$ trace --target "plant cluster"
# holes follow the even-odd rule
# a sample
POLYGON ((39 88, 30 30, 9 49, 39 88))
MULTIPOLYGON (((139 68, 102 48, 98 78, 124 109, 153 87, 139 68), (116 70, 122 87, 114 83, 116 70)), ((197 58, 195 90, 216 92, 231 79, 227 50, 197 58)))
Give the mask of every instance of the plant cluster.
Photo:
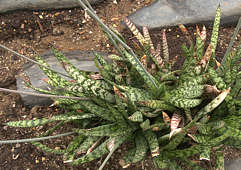
MULTIPOLYGON (((65 109, 66 113, 48 118, 10 122, 4 124, 16 127, 28 127, 41 126, 47 123, 59 122, 39 138, 30 142, 45 151, 58 154, 63 154, 66 162, 76 165, 91 161, 108 154, 100 168, 102 169, 115 150, 127 141, 131 146, 120 161, 120 165, 125 168, 132 164, 143 160, 150 153, 156 166, 160 168, 181 169, 179 162, 184 162, 187 167, 201 169, 197 161, 190 161, 189 157, 200 153, 200 160, 210 160, 211 151, 215 153, 218 170, 224 168, 224 158, 222 150, 224 145, 241 147, 241 96, 240 92, 241 86, 241 73, 240 69, 241 47, 240 41, 236 49, 232 48, 235 38, 238 33, 241 23, 240 19, 233 36, 228 49, 220 64, 215 58, 215 50, 217 45, 221 11, 219 6, 216 14, 210 43, 206 44, 206 27, 201 30, 197 27, 195 43, 184 25, 179 26, 187 39, 187 43, 182 45, 183 54, 186 60, 180 69, 172 70, 177 58, 169 59, 167 39, 164 29, 162 36, 162 44, 153 45, 147 27, 143 27, 143 35, 130 20, 124 19, 127 25, 139 42, 134 50, 129 47, 120 33, 102 23, 89 4, 79 1, 81 5, 99 24, 103 31, 116 48, 119 54, 112 54, 107 56, 111 62, 95 52, 95 63, 99 70, 98 74, 77 69, 60 51, 53 49, 54 54, 72 79, 71 81, 65 79, 55 71, 50 69, 48 64, 39 55, 35 58, 40 67, 49 78, 46 82, 50 85, 52 90, 44 90, 32 86, 25 76, 26 85, 41 93, 62 96, 62 98, 53 98, 54 104, 65 109), (74 122, 75 128, 70 132, 61 135, 75 135, 73 139, 64 150, 50 148, 38 141, 42 139, 46 139, 57 136, 49 136, 53 131, 68 122, 74 122), (78 98, 70 98, 73 96, 78 98)), ((0 141, 0 143, 11 143, 12 141, 0 141)))

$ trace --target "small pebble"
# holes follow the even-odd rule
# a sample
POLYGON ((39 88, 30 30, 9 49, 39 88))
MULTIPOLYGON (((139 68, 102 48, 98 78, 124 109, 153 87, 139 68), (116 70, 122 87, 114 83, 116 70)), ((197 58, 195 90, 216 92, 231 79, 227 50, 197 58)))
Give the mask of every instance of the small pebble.
POLYGON ((21 144, 18 143, 14 146, 17 148, 21 147, 21 144))
POLYGON ((42 161, 45 161, 47 159, 44 157, 42 157, 42 161))

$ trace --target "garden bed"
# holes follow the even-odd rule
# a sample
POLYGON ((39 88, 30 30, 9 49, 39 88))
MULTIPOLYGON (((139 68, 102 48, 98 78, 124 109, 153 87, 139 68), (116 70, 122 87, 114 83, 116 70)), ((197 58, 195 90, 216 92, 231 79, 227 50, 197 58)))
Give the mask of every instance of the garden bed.
MULTIPOLYGON (((72 9, 45 11, 18 11, 0 15, 0 43, 20 53, 33 58, 34 52, 41 53, 46 52, 53 46, 65 51, 80 50, 90 50, 116 52, 94 21, 85 16, 84 11, 79 8, 72 9)), ((72 168, 70 165, 63 163, 61 156, 45 153, 30 144, 13 144, 11 145, 0 145, 1 156, 0 157, 0 169, 37 169, 41 168, 48 169, 97 169, 101 164, 102 159, 94 161, 82 166, 72 168)), ((55 115, 63 110, 55 107, 41 106, 36 106, 32 108, 28 108, 22 104, 20 95, 0 92, 0 123, 10 121, 37 118, 55 115)), ((136 40, 130 32, 120 22, 123 18, 131 13, 136 9, 140 8, 148 4, 149 0, 143 1, 122 0, 115 4, 112 0, 108 0, 103 3, 95 6, 98 15, 105 23, 118 29, 126 38, 130 42, 136 40)), ((0 49, 0 87, 12 89, 16 89, 16 84, 15 77, 20 70, 20 66, 24 63, 23 59, 0 49)), ((47 127, 31 129, 25 128, 13 128, 0 125, 0 139, 20 139, 38 136, 45 131, 47 127)), ((171 57, 182 56, 180 48, 181 44, 185 41, 185 37, 181 33, 178 28, 167 28, 167 38, 171 57)), ((218 59, 223 56, 230 40, 235 27, 231 26, 221 26, 220 33, 216 54, 218 59)), ((120 169, 119 159, 127 146, 123 146, 118 150, 107 164, 106 169, 120 169)), ((150 158, 145 161, 137 164, 128 168, 130 169, 155 169, 150 158)), ((241 150, 237 149, 227 148, 225 155, 226 160, 241 156, 241 150)), ((58 141, 59 146, 64 148, 71 139, 71 137, 63 137, 55 140, 48 140, 49 147, 58 141)), ((160 41, 161 37, 161 29, 151 31, 151 35, 154 43, 160 41)), ((209 163, 205 161, 204 166, 209 168, 215 165, 213 162, 209 163)), ((190 25, 188 28, 193 34, 195 27, 190 25)), ((58 131, 63 132, 67 131, 68 127, 66 126, 58 131)), ((180 57, 177 66, 182 64, 182 58, 180 57)), ((210 38, 211 28, 208 28, 208 38, 210 38)), ((240 33, 238 36, 240 40, 240 33)), ((69 124, 69 127, 73 125, 69 124)))

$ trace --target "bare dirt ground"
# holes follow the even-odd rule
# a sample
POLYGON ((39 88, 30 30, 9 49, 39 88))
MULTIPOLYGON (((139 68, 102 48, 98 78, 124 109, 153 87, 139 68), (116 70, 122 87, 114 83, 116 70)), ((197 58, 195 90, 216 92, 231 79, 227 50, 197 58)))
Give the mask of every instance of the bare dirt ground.
MULTIPOLYGON (((110 53, 115 51, 97 25, 93 20, 86 17, 85 12, 80 8, 69 9, 45 11, 15 11, 4 14, 0 14, 0 43, 20 53, 32 58, 35 53, 42 53, 49 50, 54 46, 64 51, 73 50, 86 50, 107 51, 110 53)), ((14 144, 10 145, 0 145, 0 169, 12 169, 16 170, 29 169, 97 169, 101 165, 102 159, 77 167, 72 167, 62 162, 62 156, 58 156, 51 154, 42 152, 41 150, 30 144, 14 144)), ((62 109, 44 106, 37 106, 30 108, 24 106, 19 95, 4 92, 0 92, 0 123, 19 120, 36 118, 49 116, 60 113, 62 109)), ((130 43, 133 39, 132 34, 119 22, 126 16, 133 12, 137 9, 149 4, 151 0, 119 0, 116 5, 112 0, 107 0, 93 7, 102 20, 108 25, 117 28, 126 38, 130 43)), ((12 89, 16 89, 16 81, 15 77, 18 73, 21 66, 25 61, 15 55, 0 49, 0 87, 12 89)), ((38 136, 46 130, 48 126, 41 128, 30 129, 26 128, 12 128, 0 125, 0 139, 20 139, 38 136)), ((173 57, 182 55, 180 50, 180 46, 186 39, 176 27, 167 29, 167 35, 170 55, 173 57)), ((231 38, 234 28, 233 26, 226 26, 220 28, 220 37, 217 52, 217 57, 221 58, 225 51, 231 38)), ((124 145, 107 164, 106 169, 121 169, 118 162, 126 147, 124 145)), ((65 148, 67 143, 71 140, 71 137, 66 137, 55 140, 47 140, 48 146, 53 146, 57 143, 61 148, 65 148)), ((128 169, 142 169, 153 170, 155 168, 149 158, 145 161, 131 167, 128 169)), ((225 153, 227 159, 231 159, 240 156, 241 150, 228 148, 225 153)), ((161 29, 151 31, 151 35, 155 43, 160 41, 161 33, 161 29)), ((65 126, 57 132, 63 132, 68 131, 68 126, 65 126)), ((207 162, 205 166, 209 169, 214 165, 211 161, 211 165, 207 162)), ((187 28, 193 33, 195 27, 191 26, 187 28)), ((208 27, 209 38, 211 31, 208 27)), ((178 64, 181 64, 181 58, 178 64)))

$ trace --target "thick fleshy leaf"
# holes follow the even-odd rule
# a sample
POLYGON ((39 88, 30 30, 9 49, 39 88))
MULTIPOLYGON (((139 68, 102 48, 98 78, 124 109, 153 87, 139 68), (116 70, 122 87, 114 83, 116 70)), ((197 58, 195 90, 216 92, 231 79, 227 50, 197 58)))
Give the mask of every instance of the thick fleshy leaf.
POLYGON ((151 128, 150 124, 150 120, 148 119, 145 120, 145 121, 140 124, 140 126, 144 131, 151 128))
POLYGON ((179 158, 184 159, 182 158, 187 158, 194 155, 199 153, 203 150, 204 146, 196 145, 190 147, 189 148, 183 149, 177 149, 172 151, 168 150, 169 151, 163 151, 163 153, 162 154, 167 156, 165 157, 173 158, 171 159, 175 158, 175 159, 179 158))
POLYGON ((169 98, 168 102, 169 100, 169 102, 177 107, 181 108, 186 109, 192 108, 198 106, 200 103, 201 105, 202 99, 188 99, 177 97, 171 97, 173 98, 169 98))
POLYGON ((154 89, 158 89, 156 88, 159 87, 159 83, 158 82, 154 77, 150 75, 141 63, 136 57, 131 55, 131 54, 126 51, 124 51, 124 53, 126 57, 129 61, 135 68, 137 71, 142 77, 145 81, 146 84, 150 87, 154 89))
POLYGON ((187 99, 191 99, 201 97, 202 93, 203 94, 205 86, 203 85, 197 85, 193 86, 188 86, 190 87, 185 86, 181 86, 174 90, 170 92, 173 97, 178 97, 187 99))
POLYGON ((170 167, 169 166, 169 160, 163 159, 163 156, 157 156, 159 157, 155 157, 154 156, 153 161, 156 167, 161 168, 162 169, 170 167))
POLYGON ((96 147, 97 146, 101 143, 101 140, 105 137, 100 137, 99 139, 90 146, 86 152, 86 155, 92 152, 96 147))
POLYGON ((132 32, 134 35, 138 40, 143 47, 146 43, 146 41, 144 37, 143 36, 136 27, 128 18, 124 18, 124 21, 128 27, 132 32))
POLYGON ((137 111, 133 113, 128 119, 134 122, 143 122, 143 117, 142 112, 138 111, 137 111))
POLYGON ((182 69, 182 70, 186 71, 184 70, 189 70, 190 67, 194 60, 193 61, 194 53, 194 49, 193 44, 189 49, 184 43, 183 45, 182 43, 181 48, 184 54, 185 60, 183 64, 182 69))
MULTIPOLYGON (((173 136, 168 144, 161 148, 161 152, 163 150, 172 150, 176 149, 176 148, 183 140, 186 134, 187 133, 182 131, 173 136)), ((166 137, 170 137, 169 135, 166 137)))
POLYGON ((225 126, 225 122, 223 121, 214 121, 216 122, 212 122, 208 123, 204 122, 200 124, 197 124, 197 129, 199 132, 200 133, 205 135, 213 133, 213 131, 217 130, 225 126))
POLYGON ((94 52, 94 54, 101 66, 103 66, 103 67, 109 63, 104 59, 104 57, 100 55, 96 52, 94 52))
POLYGON ((78 148, 77 150, 77 154, 79 154, 86 153, 89 148, 97 141, 99 137, 95 136, 88 136, 78 148))
POLYGON ((112 123, 114 124, 109 124, 96 127, 88 129, 75 129, 74 131, 80 134, 91 136, 118 136, 132 133, 135 129, 129 127, 123 126, 117 123, 112 123))
POLYGON ((203 143, 207 143, 208 140, 210 140, 210 136, 197 134, 189 134, 187 135, 195 141, 195 142, 203 144, 203 143))
POLYGON ((165 28, 162 32, 162 40, 163 54, 163 59, 165 64, 168 64, 169 58, 168 46, 167 41, 166 35, 166 31, 165 28))
POLYGON ((227 88, 227 87, 224 81, 218 74, 215 69, 214 69, 210 67, 208 68, 208 72, 212 81, 214 82, 218 89, 223 90, 227 88))
MULTIPOLYGON (((49 77, 52 83, 49 84, 57 87, 61 87, 63 88, 69 85, 71 85, 71 83, 70 82, 66 80, 57 73, 44 67, 40 66, 41 69, 45 74, 46 75, 49 77)), ((49 67, 49 65, 41 58, 43 57, 37 56, 35 56, 36 61, 47 67, 49 67)))
POLYGON ((150 130, 146 130, 148 131, 144 132, 144 135, 147 141, 148 142, 152 157, 155 157, 159 155, 160 153, 159 145, 157 137, 155 133, 150 130))
POLYGON ((149 47, 150 45, 150 50, 153 51, 155 50, 154 47, 153 43, 150 36, 148 29, 146 26, 143 26, 143 33, 145 41, 146 42, 149 47))
POLYGON ((167 103, 167 102, 159 100, 148 100, 144 101, 138 102, 139 105, 150 107, 150 108, 155 109, 167 110, 172 112, 176 110, 176 108, 167 103))
POLYGON ((93 151, 86 155, 79 158, 75 159, 72 161, 71 162, 72 165, 77 165, 87 162, 94 160, 98 158, 107 153, 108 153, 108 150, 106 146, 108 142, 109 142, 113 139, 111 138, 110 138, 106 140, 93 151))
POLYGON ((198 26, 196 24, 196 51, 197 59, 200 60, 202 58, 204 49, 204 43, 202 39, 200 34, 201 34, 198 26))
POLYGON ((94 103, 95 102, 89 101, 81 101, 81 103, 85 108, 86 109, 90 112, 94 114, 99 117, 103 118, 103 119, 111 121, 115 121, 115 118, 111 116, 111 112, 107 109, 99 106, 94 103))
POLYGON ((203 57, 200 61, 200 65, 202 69, 205 69, 211 57, 212 53, 212 48, 213 48, 212 44, 209 44, 208 48, 207 48, 205 53, 203 57))
POLYGON ((112 103, 114 102, 114 95, 107 90, 101 86, 100 85, 99 87, 97 82, 92 82, 94 81, 89 79, 81 83, 84 83, 82 84, 74 84, 67 87, 65 89, 74 93, 79 96, 83 96, 84 95, 89 96, 94 95, 99 97, 103 99, 105 99, 112 103), (88 81, 89 80, 91 81, 88 81))
POLYGON ((192 121, 192 113, 190 109, 185 109, 185 113, 187 120, 188 121, 192 121))
POLYGON ((182 128, 179 128, 175 129, 170 132, 169 139, 170 140, 172 136, 173 136, 181 132, 182 130, 182 128))
POLYGON ((111 138, 110 138, 106 140, 95 149, 91 152, 90 153, 83 156, 79 158, 72 161, 71 164, 74 165, 83 164, 81 163, 89 162, 98 158, 99 158, 110 151, 108 149, 107 147, 108 143, 109 143, 114 140, 115 141, 117 142, 114 145, 118 147, 118 146, 124 142, 125 142, 128 137, 129 136, 117 136, 119 137, 111 138))
POLYGON ((159 45, 158 43, 156 51, 153 55, 152 53, 153 57, 152 55, 153 60, 159 69, 163 69, 162 68, 164 64, 163 60, 160 53, 161 47, 160 43, 159 45))
POLYGON ((165 124, 169 126, 171 122, 171 119, 168 115, 168 114, 163 111, 162 113, 163 119, 165 123, 165 124))
POLYGON ((136 151, 134 156, 132 160, 132 163, 135 163, 140 161, 143 160, 146 154, 148 149, 148 145, 146 140, 141 132, 137 133, 137 134, 135 138, 136 151))
POLYGON ((109 153, 105 159, 102 164, 99 168, 99 170, 102 170, 107 162, 110 158, 114 152, 122 143, 126 141, 126 139, 130 136, 121 136, 119 137, 113 138, 108 144, 107 142, 107 147, 109 151, 109 153))
POLYGON ((155 111, 153 112, 142 112, 143 115, 148 118, 158 117, 160 115, 155 111))
POLYGON ((147 64, 148 66, 147 60, 147 56, 145 55, 143 55, 140 60, 143 65, 145 68, 146 70, 147 68, 147 64))
POLYGON ((171 122, 170 127, 171 131, 173 131, 178 128, 178 127, 180 123, 183 119, 183 118, 180 114, 174 113, 171 118, 171 122))
POLYGON ((128 92, 127 90, 125 93, 128 97, 130 101, 135 102, 141 101, 148 100, 152 99, 152 95, 146 91, 142 89, 134 88, 128 88, 128 92))
POLYGON ((150 129, 152 129, 152 131, 160 131, 164 129, 168 129, 168 126, 164 123, 156 123, 151 125, 145 130, 150 129))
POLYGON ((186 28, 183 24, 180 24, 179 27, 181 31, 182 31, 189 43, 189 45, 192 45, 193 43, 192 36, 191 38, 190 34, 186 28))
POLYGON ((223 145, 224 143, 225 145, 237 148, 239 148, 240 150, 241 146, 241 140, 238 138, 234 137, 230 137, 223 141, 223 145))
POLYGON ((213 55, 215 52, 218 40, 218 35, 220 23, 221 15, 221 8, 220 5, 217 9, 216 14, 214 21, 213 30, 212 29, 211 43, 213 47, 212 49, 213 55))
POLYGON ((135 147, 130 149, 125 153, 125 154, 123 158, 119 161, 119 165, 120 164, 123 169, 124 167, 124 169, 129 167, 131 164, 134 156, 136 152, 136 148, 135 147))
POLYGON ((121 110, 117 108, 116 108, 112 105, 106 102, 104 105, 111 111, 112 115, 115 119, 115 120, 120 121, 124 123, 125 123, 125 121, 124 117, 126 117, 128 116, 124 113, 126 112, 121 110))
POLYGON ((220 152, 216 152, 216 170, 225 170, 224 163, 224 153, 220 152))
POLYGON ((207 36, 207 33, 205 25, 203 25, 202 32, 201 30, 200 36, 202 40, 204 43, 205 44, 207 36))
POLYGON ((40 149, 45 152, 47 152, 55 154, 63 154, 67 151, 66 150, 56 149, 49 148, 49 147, 39 142, 33 142, 31 143, 40 149))
POLYGON ((204 116, 208 113, 214 110, 217 106, 221 104, 230 91, 230 89, 226 89, 228 90, 221 91, 223 92, 220 94, 207 105, 198 112, 194 119, 198 120, 200 118, 204 116))
POLYGON ((73 160, 74 158, 74 156, 77 151, 77 149, 81 143, 84 139, 85 137, 82 135, 80 135, 76 137, 71 141, 66 149, 66 153, 64 155, 65 159, 69 161, 69 160, 73 160))
POLYGON ((119 61, 128 61, 126 59, 122 58, 122 57, 115 54, 111 54, 107 56, 109 59, 119 61))
POLYGON ((44 124, 49 123, 54 121, 67 120, 77 120, 91 118, 96 116, 93 114, 76 115, 72 115, 72 116, 65 114, 62 115, 54 116, 53 117, 48 119, 44 118, 40 119, 28 120, 19 121, 15 121, 4 123, 5 125, 15 127, 32 127, 44 125, 44 124))
POLYGON ((210 161, 211 148, 209 147, 208 147, 204 148, 204 149, 200 154, 200 160, 205 160, 210 161))
POLYGON ((181 84, 181 87, 184 87, 184 89, 189 87, 192 88, 192 87, 195 88, 197 88, 192 86, 195 86, 200 85, 205 83, 208 79, 206 75, 200 75, 198 76, 192 77, 185 81, 181 84))
POLYGON ((78 104, 78 100, 68 99, 61 98, 57 98, 55 99, 54 100, 53 106, 54 105, 58 105, 62 107, 66 106, 69 107, 66 105, 78 104))
POLYGON ((83 78, 87 76, 85 71, 80 70, 73 65, 67 58, 64 54, 56 49, 53 49, 53 52, 55 56, 59 61, 60 62, 61 62, 63 67, 66 71, 73 79, 77 80, 79 78, 83 78))

